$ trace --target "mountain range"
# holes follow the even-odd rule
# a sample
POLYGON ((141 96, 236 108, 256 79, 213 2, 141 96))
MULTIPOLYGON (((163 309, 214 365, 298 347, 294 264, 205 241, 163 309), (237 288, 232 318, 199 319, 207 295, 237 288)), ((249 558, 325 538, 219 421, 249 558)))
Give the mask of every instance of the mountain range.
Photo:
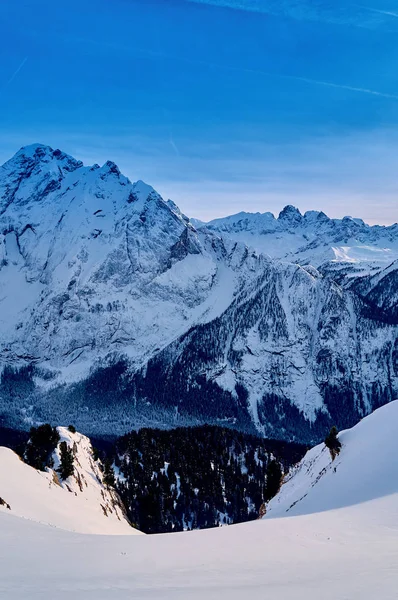
POLYGON ((330 424, 345 428, 398 395, 398 226, 369 226, 357 218, 331 219, 321 212, 302 213, 288 205, 278 216, 244 213, 205 224, 186 217, 171 200, 166 201, 151 187, 141 181, 131 183, 113 162, 88 167, 59 150, 38 144, 23 148, 0 168, 0 357, 2 368, 0 387, 0 424, 28 429, 35 422, 73 423, 84 433, 99 435, 122 434, 139 426, 168 427, 206 423, 219 424, 266 436, 309 443, 321 440, 330 424))

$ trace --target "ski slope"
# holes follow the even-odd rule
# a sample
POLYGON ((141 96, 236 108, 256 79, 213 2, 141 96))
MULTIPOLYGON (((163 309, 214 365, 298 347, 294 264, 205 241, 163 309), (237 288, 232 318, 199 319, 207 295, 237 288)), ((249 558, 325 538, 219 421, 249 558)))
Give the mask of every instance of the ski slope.
MULTIPOLYGON (((313 486, 324 460, 315 448, 303 461, 308 460, 296 480, 307 494, 306 513, 284 518, 270 518, 271 512, 261 521, 209 530, 150 536, 105 536, 79 535, 13 517, 6 510, 0 511, 0 597, 23 600, 27 598, 61 600, 123 600, 220 600, 263 599, 282 600, 375 600, 395 600, 398 581, 398 482, 395 465, 394 428, 398 414, 398 403, 394 402, 381 409, 341 436, 343 445, 336 473, 331 469, 313 486), (329 496, 332 477, 339 492, 327 506, 320 501, 329 496), (323 485, 324 492, 310 503, 311 496, 323 485), (374 471, 371 478, 368 469, 374 471)), ((290 486, 288 481, 281 489, 282 498, 290 486)))

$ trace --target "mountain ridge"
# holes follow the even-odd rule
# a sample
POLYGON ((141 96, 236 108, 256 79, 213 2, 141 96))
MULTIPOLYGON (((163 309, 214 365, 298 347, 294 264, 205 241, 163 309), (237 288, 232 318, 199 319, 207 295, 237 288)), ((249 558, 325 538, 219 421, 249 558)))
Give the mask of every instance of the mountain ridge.
MULTIPOLYGON (((222 424, 269 436, 307 442, 318 440, 332 422, 344 428, 398 395, 398 317, 395 294, 398 264, 341 261, 318 264, 319 244, 315 244, 314 260, 288 260, 268 256, 208 226, 195 228, 172 201, 166 201, 150 186, 140 181, 131 183, 112 161, 90 167, 58 150, 36 145, 22 149, 0 169, 0 330, 0 415, 4 423, 26 428, 36 422, 74 422, 82 432, 92 434, 123 433, 140 426, 166 427, 205 423, 222 424)), ((303 218, 295 207, 286 207, 281 218, 291 224, 303 218)), ((351 221, 344 228, 361 226, 351 221)))
POLYGON ((244 243, 273 257, 303 264, 311 264, 318 268, 330 267, 329 263, 359 266, 365 262, 366 269, 387 266, 398 258, 398 223, 391 225, 368 225, 362 219, 346 216, 341 219, 330 218, 322 211, 308 211, 303 214, 294 206, 288 205, 276 217, 271 213, 252 213, 242 212, 201 224, 199 226, 244 243))

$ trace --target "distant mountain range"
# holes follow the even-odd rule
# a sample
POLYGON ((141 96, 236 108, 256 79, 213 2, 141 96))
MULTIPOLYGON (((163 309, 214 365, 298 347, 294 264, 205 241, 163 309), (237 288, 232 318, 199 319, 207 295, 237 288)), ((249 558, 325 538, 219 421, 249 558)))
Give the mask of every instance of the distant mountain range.
POLYGON ((349 217, 341 219, 331 219, 324 212, 307 211, 303 216, 298 209, 292 206, 286 206, 276 219, 270 211, 264 214, 243 212, 224 218, 218 219, 205 223, 197 222, 198 226, 223 235, 247 245, 276 259, 287 260, 303 265, 309 264, 322 269, 346 269, 349 265, 354 274, 359 268, 371 272, 383 266, 387 266, 398 259, 398 223, 391 226, 370 226, 360 219, 349 217))
POLYGON ((0 389, 0 424, 28 428, 34 422, 73 423, 83 432, 98 435, 121 434, 143 425, 162 427, 205 423, 220 424, 271 437, 307 442, 320 440, 330 425, 349 426, 379 406, 398 396, 398 225, 370 227, 358 219, 331 220, 322 212, 301 213, 293 207, 286 207, 276 220, 271 214, 241 214, 204 224, 189 220, 172 201, 164 201, 154 189, 142 182, 131 183, 112 162, 89 167, 60 151, 41 145, 26 146, 0 168, 0 355, 2 370, 0 389))

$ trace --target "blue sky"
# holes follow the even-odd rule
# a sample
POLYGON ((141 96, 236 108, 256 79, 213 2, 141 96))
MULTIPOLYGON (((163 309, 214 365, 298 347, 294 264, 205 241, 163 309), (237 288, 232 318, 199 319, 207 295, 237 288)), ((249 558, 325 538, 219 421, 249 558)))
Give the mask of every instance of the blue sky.
POLYGON ((58 147, 89 163, 113 159, 130 179, 145 179, 166 198, 171 197, 186 213, 204 220, 244 210, 277 212, 288 202, 303 210, 318 209, 338 218, 347 214, 363 217, 368 222, 390 223, 398 221, 398 0, 365 0, 356 3, 345 0, 161 0, 85 0, 56 3, 51 0, 18 0, 0 3, 0 162, 6 160, 22 145, 37 141, 58 147))

